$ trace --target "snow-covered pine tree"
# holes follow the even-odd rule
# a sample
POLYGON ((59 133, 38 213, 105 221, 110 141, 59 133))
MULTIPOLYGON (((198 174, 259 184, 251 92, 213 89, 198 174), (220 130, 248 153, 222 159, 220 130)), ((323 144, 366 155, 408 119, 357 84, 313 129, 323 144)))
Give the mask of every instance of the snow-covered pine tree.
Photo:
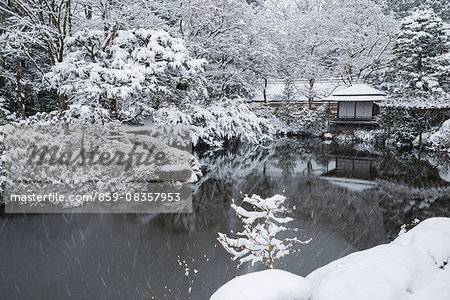
POLYGON ((243 223, 243 231, 236 234, 237 238, 229 238, 225 233, 220 233, 217 239, 227 252, 233 255, 232 260, 239 259, 239 266, 246 262, 254 263, 259 262, 264 263, 268 269, 273 269, 275 261, 283 257, 301 251, 295 246, 298 244, 308 244, 313 238, 302 241, 296 237, 279 239, 279 234, 288 231, 292 231, 296 232, 300 229, 284 227, 284 225, 292 221, 293 219, 284 215, 290 211, 285 204, 286 197, 278 194, 266 199, 254 194, 251 197, 245 196, 242 203, 252 206, 253 210, 248 210, 233 203, 231 206, 243 223))
POLYGON ((58 89, 59 93, 67 96, 69 103, 103 108, 108 110, 112 118, 124 121, 135 121, 150 114, 153 110, 170 103, 180 104, 200 99, 206 92, 204 88, 203 69, 204 59, 191 59, 182 39, 171 37, 167 32, 142 29, 132 29, 130 30, 119 30, 105 36, 105 32, 101 30, 83 30, 66 39, 67 53, 62 62, 55 65, 47 76, 53 87, 58 89))
POLYGON ((293 125, 297 121, 298 107, 296 103, 295 88, 294 80, 291 77, 287 77, 285 80, 284 88, 279 109, 276 115, 289 126, 293 125))
POLYGON ((387 9, 389 11, 393 11, 398 18, 403 18, 409 15, 413 10, 417 8, 428 9, 432 9, 440 17, 446 21, 450 21, 450 2, 445 0, 379 0, 387 9))
POLYGON ((448 42, 448 37, 444 34, 442 20, 431 10, 416 10, 412 15, 405 17, 402 21, 399 32, 396 37, 393 51, 394 57, 390 62, 390 66, 384 78, 388 88, 391 98, 402 100, 405 104, 410 106, 414 102, 426 102, 431 99, 444 97, 448 90, 448 67, 444 68, 448 63, 448 55, 444 56, 444 51, 448 42))

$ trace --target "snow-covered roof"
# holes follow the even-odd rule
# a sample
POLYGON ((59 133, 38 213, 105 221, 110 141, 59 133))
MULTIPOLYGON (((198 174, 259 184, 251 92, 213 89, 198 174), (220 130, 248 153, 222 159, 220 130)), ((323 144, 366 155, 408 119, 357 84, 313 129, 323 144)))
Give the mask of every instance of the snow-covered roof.
POLYGON ((388 99, 379 104, 382 107, 400 108, 407 109, 450 109, 450 99, 447 97, 442 97, 444 98, 432 99, 388 99))
POLYGON ((385 93, 372 87, 372 86, 365 84, 354 84, 349 87, 345 88, 336 89, 331 95, 323 100, 326 101, 383 101, 386 97, 385 93))

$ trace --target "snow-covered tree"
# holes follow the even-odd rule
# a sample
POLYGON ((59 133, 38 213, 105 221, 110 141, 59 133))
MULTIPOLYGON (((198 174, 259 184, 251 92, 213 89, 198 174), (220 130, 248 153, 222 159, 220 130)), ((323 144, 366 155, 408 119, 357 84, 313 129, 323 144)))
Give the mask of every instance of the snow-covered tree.
POLYGON ((211 98, 232 97, 237 95, 244 96, 251 93, 259 79, 272 75, 275 52, 272 41, 278 32, 271 27, 272 24, 259 9, 243 0, 178 0, 178 34, 184 39, 191 54, 194 58, 200 58, 208 60, 208 65, 205 69, 205 75, 208 81, 208 91, 211 98))
MULTIPOLYGON (((33 66, 36 72, 40 73, 41 79, 50 66, 62 61, 63 59, 66 46, 64 41, 67 36, 70 36, 75 25, 74 17, 82 6, 75 0, 59 0, 51 1, 29 0, 18 0, 14 1, 0 1, 0 11, 5 16, 2 28, 6 32, 3 41, 7 47, 16 49, 16 56, 20 59, 26 58, 33 66)), ((59 108, 64 111, 67 107, 64 95, 59 95, 58 100, 59 108)), ((20 90, 20 81, 19 79, 17 89, 20 90)), ((18 100, 24 102, 24 98, 18 100)))
POLYGON ((309 107, 304 107, 298 114, 298 120, 296 126, 298 134, 299 133, 314 136, 322 136, 327 130, 327 120, 326 122, 328 111, 328 106, 325 104, 320 107, 313 109, 307 108, 309 107))
POLYGON ((296 96, 295 85, 294 80, 289 76, 285 81, 283 93, 281 97, 281 101, 279 109, 277 113, 278 118, 285 122, 288 126, 293 124, 296 122, 299 108, 296 100, 296 96))
POLYGON ((181 107, 172 106, 162 108, 156 111, 153 116, 154 123, 172 125, 181 124, 191 126, 192 132, 192 140, 193 144, 198 146, 205 145, 209 147, 216 147, 220 148, 231 142, 238 141, 247 144, 259 144, 271 140, 274 133, 274 129, 268 121, 262 117, 258 117, 242 99, 223 99, 209 103, 189 103, 181 107))
POLYGON ((5 98, 0 95, 0 125, 3 125, 10 122, 13 118, 13 117, 11 114, 10 110, 8 110, 7 106, 7 102, 5 98))
POLYGON ((409 15, 413 11, 418 8, 425 9, 432 9, 440 17, 446 21, 450 21, 450 2, 445 0, 380 0, 388 10, 393 11, 399 18, 403 18, 409 15))
POLYGON ((449 60, 448 55, 444 55, 444 51, 448 42, 448 38, 443 31, 442 21, 432 10, 417 10, 410 16, 405 17, 402 21, 399 33, 397 34, 393 50, 394 58, 391 60, 389 68, 386 72, 385 79, 391 98, 399 99, 406 105, 416 102, 421 102, 426 103, 436 99, 446 98, 449 87, 449 60))
POLYGON ((66 95, 72 103, 89 105, 102 107, 109 110, 111 117, 126 121, 134 121, 140 117, 147 116, 155 109, 169 103, 175 103, 179 105, 183 102, 187 102, 200 98, 204 95, 203 86, 203 70, 204 60, 191 59, 181 39, 171 37, 167 32, 142 29, 119 30, 106 36, 104 31, 98 30, 84 30, 76 33, 65 41, 68 47, 64 61, 55 65, 47 76, 53 87, 57 88, 60 93, 66 95))
POLYGON ((285 225, 293 220, 292 218, 285 216, 289 211, 285 203, 287 197, 280 195, 275 195, 269 198, 264 199, 257 195, 252 195, 251 197, 245 196, 243 200, 243 204, 252 206, 252 210, 248 210, 233 203, 231 206, 243 223, 243 231, 236 234, 238 238, 231 238, 223 233, 219 233, 218 241, 224 247, 226 251, 233 255, 233 260, 239 259, 240 265, 246 262, 251 262, 253 264, 257 262, 264 263, 268 269, 273 269, 275 262, 283 257, 300 251, 296 246, 299 244, 308 244, 313 238, 303 241, 295 237, 278 238, 280 234, 287 231, 293 231, 297 233, 298 229, 285 227, 285 225))
POLYGON ((314 0, 289 2, 288 7, 280 6, 280 1, 267 1, 272 4, 268 9, 275 12, 273 14, 283 26, 279 33, 280 39, 276 42, 279 46, 281 72, 286 69, 286 65, 290 67, 294 77, 307 79, 310 84, 310 103, 314 97, 314 83, 323 78, 337 77, 350 84, 356 79, 365 80, 370 77, 373 72, 381 67, 388 57, 391 44, 391 38, 396 27, 392 16, 384 14, 381 7, 371 0, 346 0, 330 1, 314 0))

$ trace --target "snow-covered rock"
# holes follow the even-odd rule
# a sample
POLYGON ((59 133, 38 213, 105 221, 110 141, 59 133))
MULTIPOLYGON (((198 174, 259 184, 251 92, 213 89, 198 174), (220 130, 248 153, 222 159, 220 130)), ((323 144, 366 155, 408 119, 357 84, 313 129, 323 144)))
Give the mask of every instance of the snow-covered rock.
POLYGON ((310 287, 310 282, 303 277, 280 270, 266 270, 263 271, 251 273, 235 278, 227 283, 214 293, 210 299, 211 300, 291 300, 307 300, 310 287))
POLYGON ((254 273, 235 278, 223 286, 212 296, 210 300, 231 299, 297 299, 320 300, 420 300, 450 300, 450 269, 448 265, 450 258, 450 218, 431 218, 420 223, 408 232, 402 234, 391 243, 382 245, 363 251, 353 253, 314 271, 305 278, 294 275, 288 276, 284 272, 275 270, 254 273))

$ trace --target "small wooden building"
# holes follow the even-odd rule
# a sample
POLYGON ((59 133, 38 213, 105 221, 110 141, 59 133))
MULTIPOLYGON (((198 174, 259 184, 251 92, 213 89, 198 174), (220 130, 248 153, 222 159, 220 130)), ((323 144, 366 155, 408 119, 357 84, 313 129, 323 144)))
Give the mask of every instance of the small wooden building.
POLYGON ((341 125, 372 126, 376 126, 375 117, 380 111, 378 103, 384 100, 386 96, 384 92, 378 90, 366 84, 356 84, 345 88, 338 88, 322 101, 327 101, 331 103, 337 103, 337 114, 330 119, 330 125, 341 125))

